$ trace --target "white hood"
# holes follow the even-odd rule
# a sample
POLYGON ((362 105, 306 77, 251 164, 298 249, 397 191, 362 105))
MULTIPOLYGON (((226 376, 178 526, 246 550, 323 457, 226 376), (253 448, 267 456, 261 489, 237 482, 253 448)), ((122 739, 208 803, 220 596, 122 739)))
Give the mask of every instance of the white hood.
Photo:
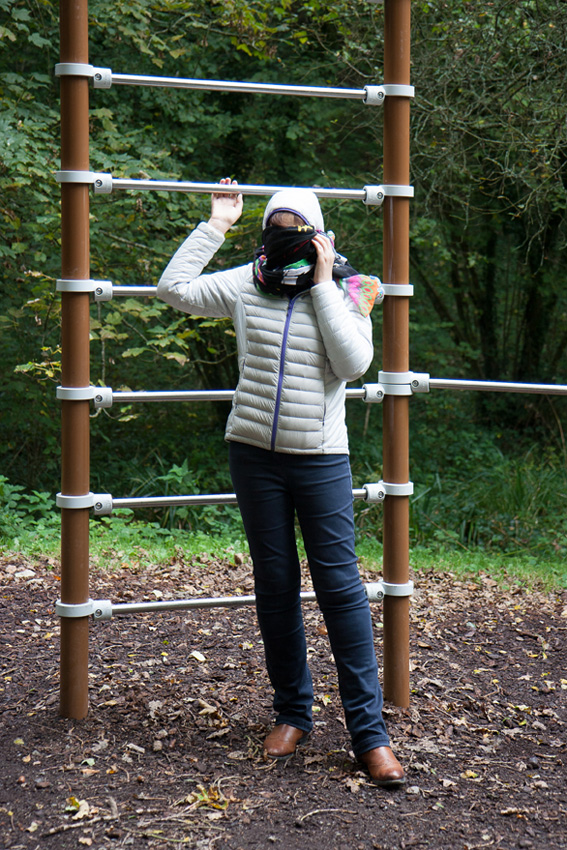
POLYGON ((324 221, 318 198, 312 190, 301 188, 288 188, 273 195, 265 208, 262 227, 265 228, 271 214, 279 210, 298 214, 308 224, 312 226, 318 231, 324 231, 324 221))

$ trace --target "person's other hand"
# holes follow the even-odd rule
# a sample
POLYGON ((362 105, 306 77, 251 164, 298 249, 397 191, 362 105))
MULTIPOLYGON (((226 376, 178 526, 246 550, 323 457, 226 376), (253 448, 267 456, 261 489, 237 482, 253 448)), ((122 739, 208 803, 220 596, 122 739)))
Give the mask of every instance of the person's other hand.
MULTIPOLYGON (((225 234, 241 215, 243 207, 243 198, 241 193, 236 192, 232 193, 212 193, 211 200, 211 216, 208 223, 213 226, 222 233, 225 234)), ((228 177, 220 179, 219 183, 223 185, 230 184, 237 188, 237 181, 228 177)))
POLYGON ((330 239, 325 235, 321 233, 316 233, 318 234, 311 240, 317 252, 317 259, 313 277, 314 285, 332 280, 332 271, 335 259, 335 252, 334 247, 330 239))

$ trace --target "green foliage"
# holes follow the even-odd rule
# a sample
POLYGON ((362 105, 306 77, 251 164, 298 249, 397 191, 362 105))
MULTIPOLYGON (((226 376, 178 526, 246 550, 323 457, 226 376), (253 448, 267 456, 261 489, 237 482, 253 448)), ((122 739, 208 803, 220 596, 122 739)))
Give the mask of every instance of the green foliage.
MULTIPOLYGON (((164 496, 183 495, 195 495, 209 491, 211 486, 210 469, 206 470, 203 464, 203 457, 194 467, 190 468, 186 457, 181 465, 175 464, 169 469, 158 474, 153 466, 146 466, 143 477, 134 479, 135 488, 132 495, 139 496, 160 495, 164 496)), ((178 528, 187 529, 213 535, 229 533, 242 537, 243 531, 238 508, 230 505, 200 506, 178 506, 168 507, 161 511, 160 525, 169 529, 178 528)), ((162 459, 157 454, 154 460, 157 467, 163 469, 162 459)), ((213 488, 216 481, 223 481, 223 475, 212 477, 213 488)), ((216 485, 216 489, 224 489, 221 484, 216 485)))
MULTIPOLYGON (((141 562, 156 564, 167 564, 182 555, 186 560, 204 553, 214 557, 233 559, 235 553, 247 552, 247 544, 242 533, 238 535, 234 531, 219 529, 215 532, 201 530, 189 531, 177 528, 165 529, 157 522, 152 523, 135 520, 130 511, 119 511, 116 516, 96 518, 90 522, 90 546, 92 557, 112 568, 116 566, 141 562)), ((52 550, 57 551, 55 539, 52 550)))
POLYGON ((28 540, 33 539, 36 546, 41 547, 41 541, 46 537, 54 538, 59 532, 59 518, 55 508, 55 501, 49 493, 34 491, 30 494, 25 492, 23 486, 11 484, 4 476, 0 475, 0 545, 17 549, 21 544, 22 539, 28 540))
POLYGON ((466 481, 449 472, 445 475, 437 473, 430 482, 422 481, 411 504, 413 535, 418 542, 436 541, 441 544, 453 543, 466 548, 478 546, 486 549, 517 553, 528 552, 545 556, 555 553, 564 557, 567 552, 567 475, 565 469, 551 460, 536 462, 531 452, 527 457, 517 459, 498 457, 489 467, 486 458, 482 469, 477 468, 466 481))

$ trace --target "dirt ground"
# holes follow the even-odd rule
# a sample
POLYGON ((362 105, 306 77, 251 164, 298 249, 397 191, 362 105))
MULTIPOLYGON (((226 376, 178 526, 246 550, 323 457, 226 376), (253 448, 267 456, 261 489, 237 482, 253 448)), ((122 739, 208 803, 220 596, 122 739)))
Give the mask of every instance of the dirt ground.
MULTIPOLYGON (((1 715, 0 847, 15 850, 66 850, 70 848, 194 848, 198 850, 247 850, 251 848, 389 850, 400 848, 554 848, 567 848, 567 593, 500 589, 488 576, 471 583, 431 571, 412 576, 417 586, 411 604, 411 708, 403 710, 388 706, 385 713, 394 749, 407 770, 406 788, 390 792, 373 787, 354 761, 344 726, 332 660, 321 616, 313 602, 303 606, 316 696, 316 728, 308 743, 287 763, 263 761, 261 744, 272 723, 270 691, 263 664, 262 647, 252 607, 119 616, 92 625, 90 639, 90 714, 82 721, 59 718, 59 621, 53 609, 59 594, 59 563, 27 561, 13 555, 0 557, 1 715)), ((182 555, 167 568, 145 565, 141 562, 93 565, 91 597, 116 602, 251 593, 250 566, 237 556, 237 564, 205 557, 186 563, 182 555)), ((377 655, 381 658, 381 605, 373 605, 377 655)))

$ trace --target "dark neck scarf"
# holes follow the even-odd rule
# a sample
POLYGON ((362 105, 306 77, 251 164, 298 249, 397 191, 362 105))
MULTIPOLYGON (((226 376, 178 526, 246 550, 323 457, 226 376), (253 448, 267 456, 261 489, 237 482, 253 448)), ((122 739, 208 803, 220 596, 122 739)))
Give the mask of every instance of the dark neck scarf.
POLYGON ((316 260, 316 250, 311 242, 317 231, 308 225, 287 227, 269 226, 263 230, 262 237, 263 245, 255 252, 254 269, 254 280, 258 289, 265 294, 294 296, 312 285, 312 274, 316 260))
MULTIPOLYGON (((263 246, 255 252, 254 268, 253 272, 255 285, 263 294, 292 297, 310 288, 313 284, 313 272, 317 258, 317 252, 311 241, 317 232, 312 226, 306 225, 290 227, 268 226, 262 233, 263 246)), ((356 273, 344 257, 337 256, 333 270, 333 278, 342 279, 356 273)))

